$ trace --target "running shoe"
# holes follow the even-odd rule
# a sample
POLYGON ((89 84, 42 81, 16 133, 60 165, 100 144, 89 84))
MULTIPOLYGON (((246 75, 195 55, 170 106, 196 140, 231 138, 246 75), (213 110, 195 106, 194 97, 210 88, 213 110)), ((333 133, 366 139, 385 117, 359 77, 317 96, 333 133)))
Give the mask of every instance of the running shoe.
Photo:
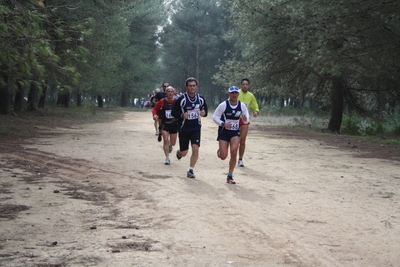
POLYGON ((157 141, 158 139, 158 142, 161 142, 162 138, 162 136, 160 132, 158 135, 157 141))
POLYGON ((159 132, 156 132, 155 135, 158 136, 159 134, 159 132))
POLYGON ((165 165, 170 165, 170 159, 168 158, 166 158, 165 163, 165 165))
POLYGON ((230 184, 236 184, 235 179, 234 181, 233 176, 229 176, 228 174, 227 179, 227 183, 230 184))
POLYGON ((195 178, 196 176, 194 174, 193 170, 189 170, 187 173, 187 177, 190 178, 195 178))
POLYGON ((238 166, 240 167, 244 167, 243 161, 241 160, 238 161, 238 166))
POLYGON ((179 161, 182 157, 179 150, 177 150, 176 155, 176 156, 179 161))

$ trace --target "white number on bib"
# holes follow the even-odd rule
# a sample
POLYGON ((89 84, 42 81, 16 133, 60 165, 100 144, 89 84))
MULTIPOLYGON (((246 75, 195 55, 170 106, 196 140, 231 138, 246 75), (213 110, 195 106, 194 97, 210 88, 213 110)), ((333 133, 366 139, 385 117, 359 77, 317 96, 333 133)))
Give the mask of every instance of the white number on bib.
POLYGON ((226 123, 227 121, 230 125, 231 126, 229 130, 238 130, 240 126, 239 123, 239 121, 237 120, 228 120, 230 119, 226 120, 226 123))
POLYGON ((171 115, 171 110, 165 110, 165 114, 166 118, 171 119, 174 117, 171 115))
POLYGON ((199 118, 200 110, 198 109, 193 109, 195 110, 190 110, 188 111, 189 115, 188 120, 194 120, 199 118))

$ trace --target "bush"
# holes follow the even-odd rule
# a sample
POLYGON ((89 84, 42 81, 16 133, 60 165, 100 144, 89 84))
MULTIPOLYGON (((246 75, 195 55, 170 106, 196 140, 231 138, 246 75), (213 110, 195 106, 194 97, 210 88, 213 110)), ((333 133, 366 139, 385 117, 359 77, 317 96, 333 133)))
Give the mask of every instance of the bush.
POLYGON ((383 135, 388 136, 393 135, 399 138, 400 134, 400 122, 397 114, 393 114, 385 116, 385 118, 381 119, 377 123, 376 119, 366 117, 362 117, 358 115, 351 115, 347 116, 344 113, 342 123, 342 133, 352 135, 375 136, 381 136, 383 135))

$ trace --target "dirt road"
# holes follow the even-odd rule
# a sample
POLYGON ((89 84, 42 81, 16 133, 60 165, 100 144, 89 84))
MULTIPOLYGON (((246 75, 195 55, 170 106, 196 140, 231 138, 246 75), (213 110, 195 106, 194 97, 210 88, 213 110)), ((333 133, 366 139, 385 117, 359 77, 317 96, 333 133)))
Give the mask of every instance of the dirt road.
POLYGON ((399 160, 360 157, 360 151, 343 150, 316 140, 285 138, 258 126, 255 120, 251 126, 244 163, 247 167, 234 170, 236 185, 226 184, 227 160, 222 161, 217 158, 216 126, 210 117, 204 118, 199 161, 195 167, 196 179, 185 178, 190 158, 176 159, 174 150, 170 166, 164 165, 164 156, 155 136, 150 114, 146 112, 128 112, 123 119, 106 124, 102 123, 64 128, 41 128, 42 134, 39 138, 23 140, 14 144, 0 143, 0 266, 289 266, 400 266, 400 175, 399 160), (12 144, 14 152, 9 149, 12 144))

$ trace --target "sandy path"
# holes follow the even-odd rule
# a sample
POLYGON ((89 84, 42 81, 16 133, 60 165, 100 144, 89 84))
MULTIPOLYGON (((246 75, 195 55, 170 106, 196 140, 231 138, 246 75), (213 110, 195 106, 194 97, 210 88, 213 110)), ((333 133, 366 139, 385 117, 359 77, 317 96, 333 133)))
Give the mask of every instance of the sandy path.
POLYGON ((37 139, 26 145, 24 153, 9 155, 0 154, 0 177, 14 195, 9 199, 3 198, 2 202, 30 206, 29 210, 20 213, 16 220, 0 220, 1 234, 0 265, 7 266, 282 266, 400 266, 400 249, 399 162, 376 159, 356 158, 350 153, 322 145, 316 141, 278 139, 266 132, 260 132, 250 129, 245 158, 246 168, 236 168, 234 175, 238 185, 225 184, 228 160, 222 161, 217 158, 216 126, 210 118, 204 118, 199 161, 195 167, 196 179, 185 178, 190 158, 178 161, 172 152, 171 165, 164 165, 164 156, 155 136, 149 112, 129 112, 123 120, 105 124, 94 124, 72 129, 59 129, 53 134, 37 139), (24 161, 26 168, 6 167, 18 161, 24 161))

